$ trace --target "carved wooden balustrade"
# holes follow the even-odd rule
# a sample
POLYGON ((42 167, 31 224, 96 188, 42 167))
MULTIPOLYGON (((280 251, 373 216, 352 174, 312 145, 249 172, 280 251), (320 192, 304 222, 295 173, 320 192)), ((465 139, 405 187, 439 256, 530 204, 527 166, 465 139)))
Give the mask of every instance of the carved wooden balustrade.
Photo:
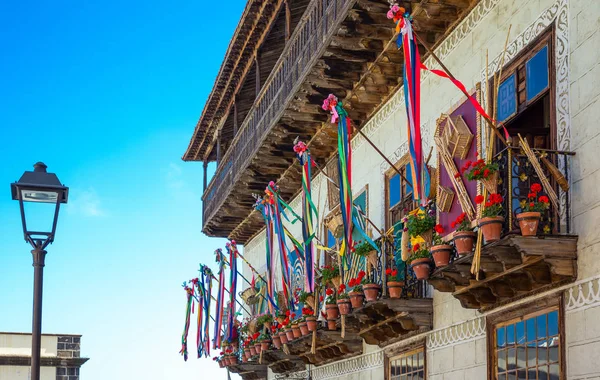
MULTIPOLYGON (((499 163, 500 171, 499 192, 504 198, 504 210, 510 210, 505 214, 504 236, 501 240, 484 245, 481 252, 479 280, 471 273, 473 254, 457 257, 447 266, 434 270, 428 282, 437 290, 443 292, 452 292, 465 308, 487 309, 575 280, 577 273, 577 236, 571 235, 570 210, 570 200, 568 191, 562 190, 546 165, 541 166, 558 195, 560 208, 555 208, 551 205, 542 215, 537 236, 527 237, 520 236, 516 217, 527 198, 531 184, 540 182, 540 178, 527 158, 520 153, 520 148, 509 147, 498 154, 495 159, 499 163)), ((569 158, 574 153, 540 150, 536 151, 558 167, 568 183, 569 176, 569 158)))

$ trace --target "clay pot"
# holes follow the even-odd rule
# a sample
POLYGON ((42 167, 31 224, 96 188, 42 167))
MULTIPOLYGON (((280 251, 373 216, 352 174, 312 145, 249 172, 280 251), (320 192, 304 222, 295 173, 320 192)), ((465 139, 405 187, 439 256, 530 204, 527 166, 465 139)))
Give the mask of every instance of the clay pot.
POLYGON ((224 360, 220 360, 219 362, 218 360, 219 366, 220 368, 224 368, 225 366, 224 360))
POLYGON ((257 355, 257 352, 255 347, 253 346, 251 347, 250 348, 251 356, 253 356, 257 355))
POLYGON ((237 364, 237 357, 233 356, 229 358, 229 365, 232 366, 237 364))
POLYGON ((350 299, 339 299, 337 300, 337 304, 340 314, 343 315, 348 315, 351 311, 351 304, 349 300, 350 299))
POLYGON ((337 304, 327 304, 326 307, 327 319, 337 319, 339 316, 339 310, 337 304))
POLYGON ((302 335, 303 336, 308 335, 310 331, 308 329, 307 324, 306 322, 303 322, 299 323, 299 325, 300 331, 302 335))
POLYGON ((282 348, 281 347, 282 343, 280 338, 279 335, 275 335, 275 333, 272 338, 273 344, 276 349, 282 348))
POLYGON ((387 281, 388 290, 390 298, 401 298, 402 290, 404 283, 403 281, 389 281, 388 283, 387 281))
POLYGON ((349 292, 349 295, 352 307, 354 309, 362 307, 364 302, 364 293, 358 292, 349 292))
POLYGON ((271 341, 264 341, 262 342, 261 343, 261 351, 266 350, 268 350, 271 344, 271 341))
POLYGON ((476 237, 476 233, 472 231, 459 231, 455 232, 453 241, 458 255, 464 255, 472 253, 473 248, 476 237))
POLYGON ((488 217, 479 219, 478 223, 479 227, 482 231, 486 243, 493 242, 499 240, 501 235, 504 219, 503 217, 500 216, 496 217, 488 217))
POLYGON ((377 284, 364 284, 363 287, 364 294, 367 302, 376 301, 378 297, 380 286, 377 284))
POLYGON ((287 344, 288 342, 288 338, 286 332, 280 332, 279 335, 280 340, 282 344, 287 344))
POLYGON ((261 343, 256 343, 254 346, 255 349, 257 354, 260 354, 261 350, 262 352, 262 347, 261 343))
POLYGON ((335 319, 331 320, 328 320, 327 323, 328 325, 328 329, 334 331, 332 330, 336 330, 336 323, 337 323, 335 319))
POLYGON ((248 359, 252 356, 251 351, 249 348, 245 348, 247 349, 244 349, 244 357, 248 359))
POLYGON ((248 359, 246 356, 242 356, 242 361, 243 363, 247 363, 248 359))
POLYGON ((411 262, 411 265, 414 272, 418 280, 424 280, 428 278, 429 278, 430 270, 430 259, 428 258, 419 258, 421 259, 416 259, 411 262))
POLYGON ((517 221, 518 221, 522 236, 536 236, 539 223, 541 216, 541 212, 524 212, 516 215, 517 221))
POLYGON ((300 338, 302 335, 299 326, 298 327, 297 325, 292 327, 293 336, 296 340, 296 338, 300 338))
POLYGON ((438 245, 431 247, 430 251, 435 263, 436 267, 440 268, 448 265, 449 263, 452 250, 452 245, 438 245))
POLYGON ((317 329, 317 321, 315 317, 306 317, 306 321, 307 327, 310 332, 318 330, 317 329))
POLYGON ((291 341, 295 339, 294 336, 293 331, 291 328, 287 330, 286 331, 285 333, 288 341, 291 341))

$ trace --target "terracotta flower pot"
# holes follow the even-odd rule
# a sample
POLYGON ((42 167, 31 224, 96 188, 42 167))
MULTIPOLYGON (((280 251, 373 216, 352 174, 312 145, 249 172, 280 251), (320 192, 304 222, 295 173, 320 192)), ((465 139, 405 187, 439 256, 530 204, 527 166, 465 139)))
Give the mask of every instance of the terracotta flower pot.
POLYGON ((364 302, 364 293, 358 292, 349 292, 349 295, 352 307, 354 309, 362 307, 364 302))
POLYGON ((280 340, 282 344, 287 344, 288 342, 288 338, 286 332, 280 332, 279 335, 280 340))
POLYGON ((282 343, 280 338, 279 335, 275 335, 275 333, 272 338, 273 344, 276 349, 282 348, 281 347, 282 343))
POLYGON ((221 361, 218 361, 219 365, 220 368, 224 368, 225 366, 225 364, 223 360, 219 360, 221 361))
POLYGON ((377 300, 380 288, 381 287, 377 284, 365 284, 364 286, 363 284, 363 289, 367 303, 368 302, 377 300))
POLYGON ((500 217, 488 217, 479 219, 479 228, 481 228, 486 243, 493 242, 499 240, 501 235, 502 229, 502 225, 504 221, 504 217, 498 216, 500 217))
POLYGON ((250 348, 251 356, 253 356, 257 355, 257 352, 255 347, 253 346, 251 347, 250 348))
POLYGON ((246 356, 242 356, 242 361, 243 363, 247 363, 248 359, 246 356))
POLYGON ((335 319, 332 319, 327 321, 328 325, 328 329, 334 331, 332 330, 336 330, 336 323, 337 323, 335 319))
POLYGON ((268 350, 271 344, 271 341, 264 341, 260 343, 261 347, 261 351, 266 350, 268 350))
POLYGON ((518 221, 522 236, 536 236, 539 223, 541 216, 541 212, 524 212, 516 215, 517 221, 518 221))
POLYGON ((454 233, 454 243, 456 250, 459 255, 464 255, 472 253, 473 248, 476 237, 476 233, 472 231, 459 231, 454 233))
POLYGON ((411 265, 414 272, 418 280, 424 280, 429 278, 430 270, 430 259, 428 258, 419 258, 421 259, 416 259, 411 262, 411 265))
POLYGON ((401 298, 402 290, 404 283, 403 281, 389 281, 388 283, 387 281, 388 290, 390 298, 401 298))
POLYGON ((302 335, 299 326, 298 327, 297 325, 292 327, 293 336, 296 340, 296 338, 300 338, 302 335))
POLYGON ((286 335, 288 341, 291 341, 295 339, 294 336, 293 331, 291 328, 285 331, 286 335))
POLYGON ((339 299, 337 300, 337 304, 340 314, 343 315, 348 315, 351 311, 351 304, 349 299, 339 299))
POLYGON ((302 335, 303 336, 308 335, 310 331, 308 329, 307 324, 306 322, 303 322, 299 323, 299 325, 300 331, 302 335))
POLYGON ((245 348, 247 349, 244 349, 244 357, 248 359, 252 356, 251 351, 249 348, 245 348))
POLYGON ((255 345, 255 349, 257 354, 260 354, 261 350, 262 352, 262 347, 261 343, 256 343, 255 345))
POLYGON ((229 358, 229 364, 230 366, 238 364, 237 363, 237 357, 233 356, 229 358))
POLYGON ((307 327, 310 332, 318 330, 317 329, 317 321, 315 317, 307 317, 306 319, 307 327))
POLYGON ((339 316, 339 310, 337 304, 327 304, 326 307, 327 319, 337 319, 339 316))
POLYGON ((430 251, 432 256, 433 256, 436 267, 443 267, 448 265, 449 263, 452 250, 452 245, 437 245, 432 247, 431 247, 430 251))

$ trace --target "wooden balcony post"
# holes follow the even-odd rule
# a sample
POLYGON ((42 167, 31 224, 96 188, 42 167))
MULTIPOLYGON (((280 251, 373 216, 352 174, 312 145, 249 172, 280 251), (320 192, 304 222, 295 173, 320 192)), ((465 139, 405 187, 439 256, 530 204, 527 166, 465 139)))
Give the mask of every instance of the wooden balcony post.
POLYGON ((284 0, 285 8, 285 21, 286 19, 285 28, 285 41, 287 42, 289 39, 291 35, 291 13, 289 5, 289 0, 284 0))
POLYGON ((233 109, 233 136, 234 138, 237 134, 238 128, 239 130, 238 119, 237 101, 237 95, 235 100, 234 98, 233 109))
POLYGON ((255 57, 255 61, 256 81, 256 96, 257 98, 260 92, 261 86, 261 85, 259 61, 258 58, 259 53, 257 50, 255 57))
POLYGON ((208 162, 209 161, 205 160, 203 162, 203 192, 205 192, 207 188, 208 183, 207 182, 207 172, 208 162))
POLYGON ((220 129, 217 133, 217 166, 220 162, 221 160, 221 133, 220 129))

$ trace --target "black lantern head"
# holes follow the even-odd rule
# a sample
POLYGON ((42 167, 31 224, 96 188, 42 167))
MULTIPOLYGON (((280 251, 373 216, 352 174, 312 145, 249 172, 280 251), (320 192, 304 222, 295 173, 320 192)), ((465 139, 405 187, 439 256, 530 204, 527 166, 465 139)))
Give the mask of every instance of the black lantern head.
MULTIPOLYGON (((45 164, 39 162, 34 165, 34 171, 26 171, 22 176, 19 181, 11 184, 12 199, 19 201, 20 205, 23 228, 25 240, 29 242, 35 247, 41 245, 46 246, 52 242, 54 238, 59 210, 61 203, 67 203, 68 197, 68 188, 61 184, 57 176, 53 173, 47 173, 45 164), (52 220, 52 227, 46 230, 32 231, 27 228, 27 217, 24 202, 43 204, 36 209, 53 207, 54 214, 52 220)), ((43 213, 38 212, 34 212, 33 216, 39 216, 43 213)))

